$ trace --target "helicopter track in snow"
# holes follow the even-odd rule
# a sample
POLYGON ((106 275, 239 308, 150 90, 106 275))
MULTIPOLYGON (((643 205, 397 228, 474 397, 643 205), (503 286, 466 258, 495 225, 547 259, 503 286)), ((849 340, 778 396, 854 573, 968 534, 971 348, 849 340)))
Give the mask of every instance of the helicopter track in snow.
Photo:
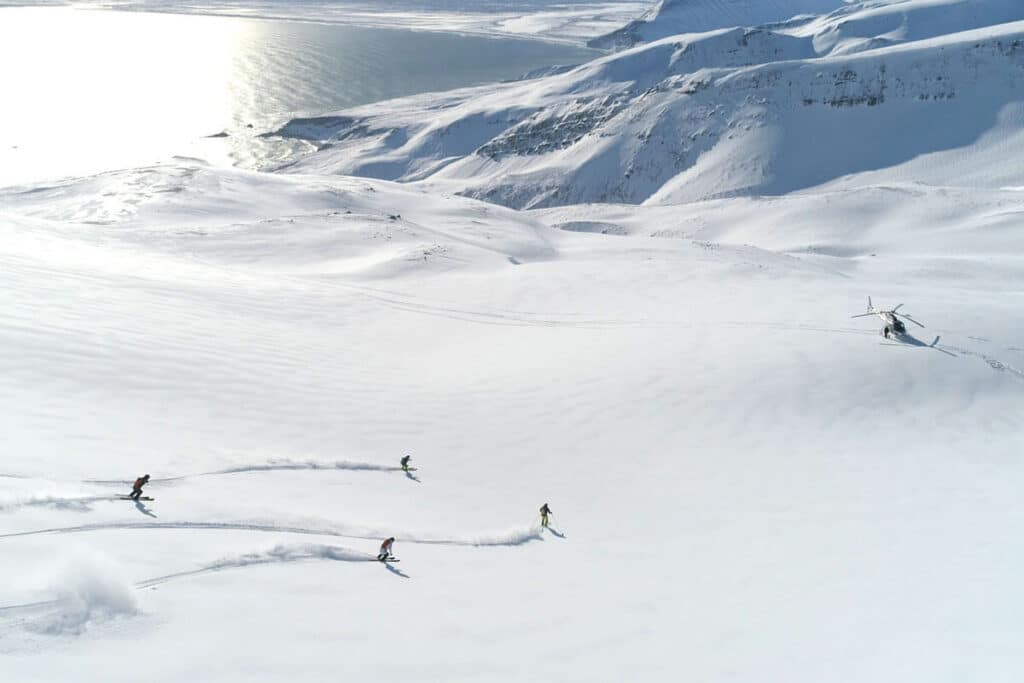
MULTIPOLYGON (((1000 372, 1004 372, 1017 379, 1024 381, 1024 371, 1010 364, 983 352, 975 351, 956 345, 939 343, 942 335, 938 335, 935 342, 929 344, 917 339, 911 335, 903 335, 913 341, 913 343, 883 342, 884 345, 915 349, 933 349, 954 357, 969 358, 976 358, 982 360, 993 370, 1000 372)), ((991 340, 974 337, 967 337, 974 341, 987 343, 991 340)), ((1007 347, 1006 351, 1014 351, 1015 347, 1007 347)))
POLYGON ((346 288, 392 309, 417 314, 488 325, 522 327, 568 327, 584 329, 598 329, 622 327, 653 326, 661 326, 673 324, 655 322, 639 319, 603 319, 580 316, 576 318, 573 314, 548 314, 524 311, 492 310, 460 307, 448 304, 433 303, 412 297, 346 284, 346 288))
POLYGON ((664 328, 691 328, 702 327, 709 324, 740 328, 748 327, 850 334, 872 334, 861 328, 847 328, 810 325, 781 321, 755 321, 733 320, 694 322, 688 319, 610 318, 593 316, 587 313, 558 313, 512 309, 460 306, 450 302, 431 300, 399 292, 349 283, 337 283, 333 285, 352 292, 395 310, 428 316, 487 325, 523 327, 546 327, 588 329, 633 328, 655 329, 664 328))
POLYGON ((1004 372, 1024 382, 1024 370, 984 353, 969 350, 962 347, 950 345, 938 345, 938 348, 966 357, 974 357, 983 360, 989 367, 998 372, 1004 372))
POLYGON ((873 334, 860 328, 838 328, 771 321, 716 321, 697 323, 687 320, 662 320, 639 318, 603 318, 590 317, 585 314, 558 314, 524 311, 459 307, 448 304, 442 304, 383 290, 345 284, 345 288, 363 295, 393 309, 429 316, 489 325, 525 327, 560 327, 585 329, 632 328, 692 328, 710 324, 739 328, 761 328, 845 334, 873 334))

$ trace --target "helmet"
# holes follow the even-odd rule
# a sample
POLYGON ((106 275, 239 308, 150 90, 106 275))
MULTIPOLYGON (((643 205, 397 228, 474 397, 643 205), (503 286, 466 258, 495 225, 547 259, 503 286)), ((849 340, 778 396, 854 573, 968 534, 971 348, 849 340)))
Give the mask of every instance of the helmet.
POLYGON ((394 537, 390 537, 386 540, 394 542, 393 541, 396 539, 394 537))

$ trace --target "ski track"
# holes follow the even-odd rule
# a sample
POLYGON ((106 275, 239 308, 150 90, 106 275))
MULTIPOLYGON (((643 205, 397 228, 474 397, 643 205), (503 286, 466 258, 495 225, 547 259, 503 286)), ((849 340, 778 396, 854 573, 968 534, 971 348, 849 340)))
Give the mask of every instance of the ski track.
MULTIPOLYGON (((281 563, 290 563, 313 560, 327 560, 345 562, 378 562, 375 555, 344 547, 321 544, 279 544, 267 550, 248 553, 219 559, 194 569, 171 573, 135 582, 134 587, 140 590, 150 588, 180 579, 203 575, 227 570, 281 563)), ((60 604, 60 599, 33 602, 0 606, 0 613, 10 614, 25 611, 32 611, 60 604)))
POLYGON ((181 521, 177 522, 135 522, 101 523, 15 532, 0 534, 0 539, 49 534, 67 534, 109 530, 163 529, 220 530, 286 533, 377 540, 394 534, 397 541, 418 544, 480 547, 491 546, 518 546, 541 538, 541 528, 537 526, 494 534, 457 538, 436 536, 428 534, 410 533, 396 536, 393 531, 377 530, 364 528, 324 527, 305 527, 270 524, 262 522, 214 522, 181 521))
MULTIPOLYGON (((134 583, 135 589, 144 589, 181 579, 228 570, 279 563, 290 563, 314 560, 325 560, 349 562, 377 562, 376 555, 338 546, 305 543, 301 544, 278 544, 268 550, 248 553, 220 559, 197 568, 163 575, 134 583)), ((322 535, 377 540, 385 533, 359 534, 333 529, 318 529, 250 523, 214 523, 202 522, 142 523, 97 524, 23 532, 0 534, 0 538, 47 534, 74 533, 118 529, 185 529, 234 530, 322 535)), ((395 537, 398 541, 422 544, 468 546, 515 546, 543 538, 540 526, 510 531, 503 534, 458 539, 411 535, 395 537)), ((15 614, 26 611, 33 611, 58 605, 61 600, 46 600, 34 602, 0 606, 0 615, 15 614)))
MULTIPOLYGON (((265 463, 237 466, 205 472, 177 475, 161 478, 151 478, 150 483, 169 483, 199 477, 218 476, 259 472, 316 470, 321 471, 339 470, 356 471, 396 472, 402 471, 400 466, 384 465, 352 461, 337 461, 329 462, 278 460, 272 460, 265 463)), ((78 483, 98 485, 131 485, 134 479, 87 479, 78 481, 78 483)), ((0 474, 0 478, 5 478, 26 480, 34 478, 27 475, 5 473, 0 474)), ((5 509, 0 502, 0 510, 5 509)), ((96 499, 103 500, 103 496, 96 499)))
POLYGON ((265 551, 248 553, 215 561, 196 569, 177 572, 141 581, 135 584, 136 588, 145 589, 179 579, 232 569, 278 563, 289 563, 316 559, 349 562, 378 562, 376 556, 344 547, 319 544, 281 544, 265 551))
MULTIPOLYGON (((337 470, 360 471, 399 472, 402 467, 350 461, 339 461, 329 462, 307 461, 273 460, 263 464, 243 465, 205 472, 171 476, 162 478, 152 478, 149 483, 166 483, 199 477, 218 476, 259 472, 312 470, 319 471, 337 470)), ((133 480, 83 480, 83 483, 92 484, 115 485, 131 484, 133 480)))
POLYGON ((24 507, 53 507, 57 509, 68 510, 83 512, 91 509, 90 504, 101 501, 115 500, 107 496, 31 496, 26 498, 6 501, 0 500, 0 512, 6 512, 24 507))
MULTIPOLYGON (((328 471, 332 470, 394 472, 402 471, 400 466, 393 466, 351 461, 321 462, 309 461, 273 460, 265 463, 237 466, 206 472, 151 479, 150 483, 170 484, 197 477, 219 476, 259 472, 292 471, 328 471)), ((20 499, 0 500, 0 513, 7 512, 24 507, 50 507, 81 512, 89 511, 93 503, 117 500, 120 494, 104 495, 59 496, 45 495, 30 495, 20 499)), ((118 486, 130 486, 134 480, 112 479, 89 479, 76 482, 91 485, 118 486)), ((15 474, 0 474, 0 478, 28 480, 33 477, 15 474)))

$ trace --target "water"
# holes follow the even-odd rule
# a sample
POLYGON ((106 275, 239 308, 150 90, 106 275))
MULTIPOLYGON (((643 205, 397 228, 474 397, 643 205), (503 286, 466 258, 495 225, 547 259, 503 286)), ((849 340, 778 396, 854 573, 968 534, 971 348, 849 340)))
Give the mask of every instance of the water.
POLYGON ((0 8, 0 186, 156 163, 177 155, 199 156, 215 162, 259 166, 269 152, 256 136, 296 115, 312 115, 388 98, 513 78, 538 67, 581 62, 595 53, 584 49, 532 41, 245 18, 89 10, 65 8, 0 8), (211 139, 206 137, 224 131, 229 137, 211 139))

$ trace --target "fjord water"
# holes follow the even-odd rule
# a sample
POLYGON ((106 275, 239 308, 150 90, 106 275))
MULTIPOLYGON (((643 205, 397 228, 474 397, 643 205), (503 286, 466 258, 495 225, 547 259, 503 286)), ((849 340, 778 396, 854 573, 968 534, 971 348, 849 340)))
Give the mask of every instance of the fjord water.
POLYGON ((0 186, 156 163, 177 154, 258 167, 272 162, 276 151, 256 136, 296 115, 312 115, 388 98, 519 77, 530 70, 546 66, 580 62, 593 53, 583 49, 528 40, 494 39, 461 35, 246 18, 51 8, 0 8, 0 182, 0 186), (227 137, 208 138, 224 131, 227 137))

